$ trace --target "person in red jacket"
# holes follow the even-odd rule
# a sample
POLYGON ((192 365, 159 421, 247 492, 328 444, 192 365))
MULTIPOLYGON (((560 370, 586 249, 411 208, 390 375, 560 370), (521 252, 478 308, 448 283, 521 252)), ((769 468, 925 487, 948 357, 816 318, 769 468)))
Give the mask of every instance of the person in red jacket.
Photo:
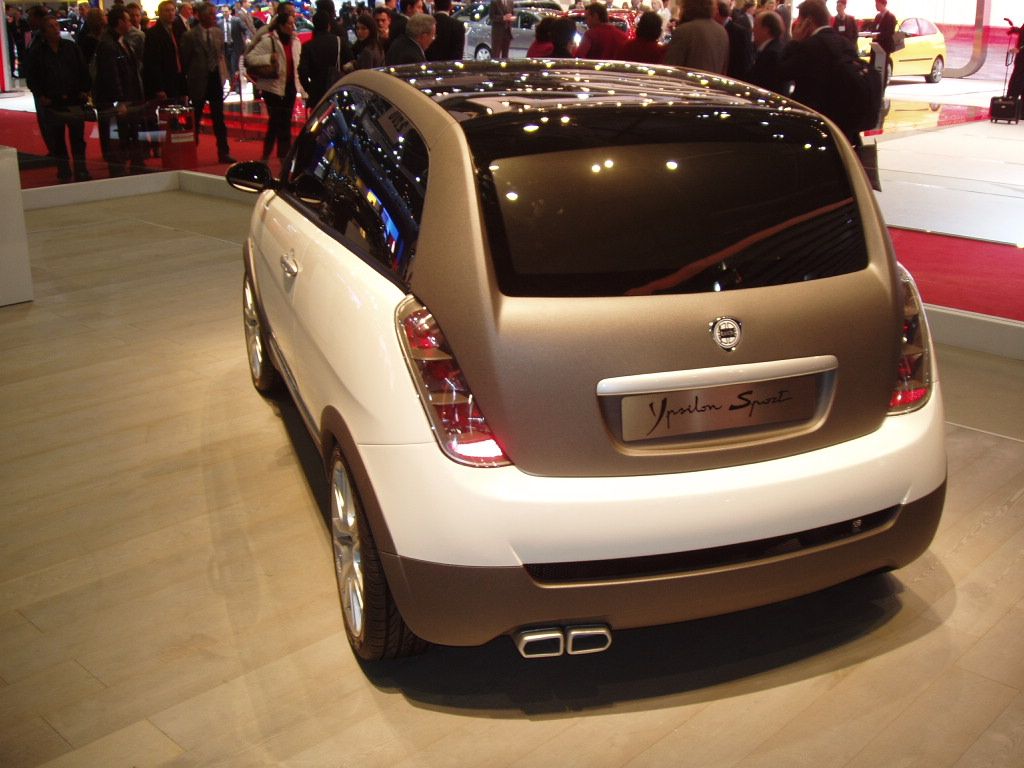
POLYGON ((577 58, 590 59, 619 59, 620 49, 626 44, 628 39, 626 34, 614 25, 608 23, 607 7, 603 3, 595 2, 585 7, 585 18, 588 28, 576 52, 577 58))
POLYGON ((662 20, 660 15, 653 11, 647 11, 640 16, 635 29, 635 38, 627 42, 620 51, 620 58, 626 61, 654 64, 661 64, 664 60, 666 48, 659 42, 662 32, 662 20))

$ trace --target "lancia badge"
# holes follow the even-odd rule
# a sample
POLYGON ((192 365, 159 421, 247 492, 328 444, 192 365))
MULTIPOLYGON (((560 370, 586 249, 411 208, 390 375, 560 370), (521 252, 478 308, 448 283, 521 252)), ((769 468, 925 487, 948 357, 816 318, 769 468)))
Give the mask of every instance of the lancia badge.
POLYGON ((738 320, 728 317, 721 317, 709 324, 709 330, 714 340, 723 350, 731 351, 737 347, 741 339, 741 324, 738 320))

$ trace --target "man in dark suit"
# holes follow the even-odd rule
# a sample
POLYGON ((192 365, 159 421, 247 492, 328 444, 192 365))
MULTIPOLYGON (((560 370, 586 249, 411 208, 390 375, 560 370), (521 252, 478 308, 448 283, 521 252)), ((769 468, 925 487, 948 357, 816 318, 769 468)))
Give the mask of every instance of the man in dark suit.
POLYGON ((897 19, 887 8, 887 0, 875 0, 875 7, 878 12, 872 25, 876 33, 875 40, 886 53, 886 81, 891 68, 891 57, 897 46, 895 38, 897 19))
POLYGON ((462 21, 452 18, 450 14, 451 0, 435 0, 434 7, 435 11, 434 16, 436 23, 436 36, 434 41, 425 52, 427 60, 434 61, 459 60, 464 57, 465 35, 465 27, 462 21))
POLYGON ((232 90, 235 90, 239 69, 239 59, 244 52, 245 42, 245 26, 230 6, 224 5, 221 9, 221 17, 218 26, 224 39, 225 57, 227 61, 232 90))
POLYGON ((143 75, 146 99, 151 100, 167 101, 180 99, 185 92, 184 72, 180 55, 180 38, 174 34, 175 6, 174 0, 164 0, 157 7, 157 22, 146 31, 146 40, 143 51, 143 75))
POLYGON ((299 78, 307 95, 306 103, 310 107, 315 106, 333 83, 335 78, 340 77, 345 64, 355 59, 348 41, 337 36, 332 30, 334 18, 329 11, 319 10, 313 15, 314 37, 303 44, 298 70, 299 78))
POLYGON ((874 22, 874 27, 877 33, 877 41, 882 48, 886 51, 887 55, 891 55, 896 48, 895 39, 896 17, 887 8, 887 0, 876 0, 875 5, 877 12, 874 22))
POLYGON ((107 160, 110 177, 122 175, 126 172, 139 173, 145 171, 143 147, 139 140, 139 131, 142 124, 142 106, 144 102, 144 92, 137 59, 123 39, 131 25, 124 5, 113 5, 108 12, 106 29, 97 44, 95 59, 96 75, 93 84, 93 101, 98 113, 101 144, 101 150, 107 160), (117 122, 117 141, 112 138, 110 129, 112 120, 117 122))
POLYGON ((719 23, 724 26, 729 40, 729 50, 726 74, 730 77, 743 80, 747 78, 747 73, 754 60, 754 48, 752 34, 752 28, 747 25, 749 18, 745 10, 738 10, 730 17, 729 12, 729 5, 727 0, 716 0, 714 18, 719 23))
POLYGON ((400 0, 399 4, 400 12, 393 14, 390 28, 392 38, 396 38, 401 37, 404 33, 408 22, 411 17, 425 12, 424 0, 400 0))
POLYGON ((755 19, 753 33, 757 52, 755 61, 747 74, 747 81, 753 84, 788 97, 792 84, 779 76, 779 67, 785 48, 782 41, 784 23, 780 15, 773 11, 759 13, 755 19))
POLYGON ((513 36, 512 28, 516 18, 513 5, 513 0, 491 0, 489 8, 489 16, 491 27, 491 55, 493 59, 508 59, 509 47, 513 36))
POLYGON ((173 23, 179 38, 183 35, 198 23, 195 16, 193 3, 187 0, 185 2, 181 2, 176 16, 173 23))
POLYGON ((847 0, 837 0, 836 6, 837 12, 831 24, 839 34, 851 40, 854 45, 857 45, 858 29, 857 21, 853 16, 846 13, 847 0))
POLYGON ((199 5, 198 15, 199 23, 185 34, 181 42, 181 57, 186 76, 187 91, 195 113, 195 139, 198 144, 202 115, 205 104, 209 102, 214 133, 216 138, 219 163, 235 163, 229 152, 224 114, 223 84, 227 79, 227 65, 224 54, 224 42, 223 33, 216 25, 216 6, 208 1, 199 5))
POLYGON ((386 54, 385 62, 388 66, 412 63, 417 63, 426 61, 425 51, 433 41, 435 35, 436 21, 432 15, 421 13, 411 17, 406 26, 405 34, 394 38, 386 54))
POLYGON ((840 36, 830 25, 831 16, 823 0, 806 0, 798 7, 798 17, 793 27, 793 41, 787 48, 778 69, 778 76, 794 83, 793 99, 825 115, 835 122, 854 146, 861 145, 859 131, 851 125, 848 104, 848 94, 841 93, 837 86, 840 68, 857 58, 857 52, 849 40, 840 36))

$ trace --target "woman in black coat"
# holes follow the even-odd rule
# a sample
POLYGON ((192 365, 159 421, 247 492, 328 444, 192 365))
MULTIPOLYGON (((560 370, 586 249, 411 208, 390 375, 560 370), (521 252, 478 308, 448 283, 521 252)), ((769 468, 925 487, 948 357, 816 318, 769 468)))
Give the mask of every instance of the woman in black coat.
POLYGON ((384 66, 385 52, 379 41, 377 26, 372 16, 367 13, 362 13, 357 18, 355 28, 357 42, 352 46, 355 59, 353 69, 370 69, 384 66))

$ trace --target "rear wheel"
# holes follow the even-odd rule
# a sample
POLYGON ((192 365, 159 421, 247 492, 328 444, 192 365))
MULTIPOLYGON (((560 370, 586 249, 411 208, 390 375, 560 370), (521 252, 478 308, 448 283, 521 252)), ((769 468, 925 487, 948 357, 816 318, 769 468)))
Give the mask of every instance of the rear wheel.
POLYGON ((243 284, 243 321, 250 375, 255 389, 262 394, 270 395, 280 391, 282 383, 279 373, 274 367, 268 355, 266 337, 253 284, 250 276, 246 274, 243 284))
POLYGON ((934 60, 930 74, 925 76, 925 80, 929 83, 936 83, 940 82, 943 76, 944 66, 944 62, 941 55, 934 60))
POLYGON ((332 537, 336 575, 347 637, 355 654, 363 660, 374 661, 416 654, 425 650, 427 644, 410 631, 401 616, 388 588, 378 552, 349 469, 339 450, 336 446, 332 454, 330 484, 332 537))
POLYGON ((491 50, 487 45, 481 44, 475 49, 474 56, 475 60, 481 60, 485 61, 491 59, 491 50))

